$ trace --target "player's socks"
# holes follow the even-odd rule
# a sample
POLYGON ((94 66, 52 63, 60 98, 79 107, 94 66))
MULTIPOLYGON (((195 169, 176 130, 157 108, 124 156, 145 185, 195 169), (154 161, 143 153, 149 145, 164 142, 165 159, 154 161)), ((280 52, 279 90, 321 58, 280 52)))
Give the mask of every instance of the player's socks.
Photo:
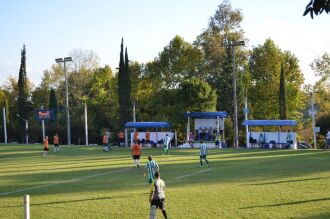
POLYGON ((150 208, 150 219, 156 219, 156 215, 157 211, 156 213, 157 207, 154 205, 153 204, 150 208))
POLYGON ((167 215, 166 210, 162 210, 162 213, 165 219, 167 219, 167 215))

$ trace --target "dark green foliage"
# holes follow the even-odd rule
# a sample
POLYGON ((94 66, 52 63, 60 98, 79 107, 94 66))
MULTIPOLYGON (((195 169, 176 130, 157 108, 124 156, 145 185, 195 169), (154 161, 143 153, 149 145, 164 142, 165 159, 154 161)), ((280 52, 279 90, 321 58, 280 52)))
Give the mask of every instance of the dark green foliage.
POLYGON ((330 130, 330 113, 329 111, 327 112, 321 113, 316 119, 316 126, 320 127, 320 134, 324 135, 325 137, 327 133, 327 130, 330 130))
POLYGON ((216 93, 209 84, 193 76, 192 78, 181 83, 177 92, 176 103, 176 107, 183 113, 188 111, 193 112, 206 112, 211 111, 209 112, 215 111, 216 107, 216 100, 217 96, 216 93))
MULTIPOLYGON (((24 119, 28 119, 30 117, 32 110, 32 106, 30 102, 28 100, 29 96, 28 89, 28 85, 26 67, 26 49, 24 44, 21 53, 21 61, 19 73, 18 84, 18 89, 17 108, 17 114, 21 116, 20 117, 24 119)), ((23 130, 25 130, 25 122, 20 119, 18 120, 20 125, 19 124, 18 130, 20 130, 22 134, 22 138, 23 140, 25 134, 23 130)))
POLYGON ((21 53, 21 61, 19 73, 18 84, 18 93, 17 106, 17 110, 18 114, 24 118, 26 118, 28 115, 27 109, 26 108, 28 100, 28 94, 27 81, 26 62, 26 49, 24 44, 21 53))
POLYGON ((57 107, 57 100, 55 92, 55 90, 53 89, 50 90, 49 99, 49 109, 57 109, 58 105, 57 107))
POLYGON ((0 89, 0 108, 3 108, 1 107, 6 106, 6 101, 7 103, 6 99, 6 95, 5 92, 0 89))
POLYGON ((311 17, 313 20, 313 14, 318 15, 319 15, 324 11, 328 14, 330 11, 330 0, 310 0, 310 4, 309 2, 308 5, 307 5, 304 13, 303 16, 307 15, 309 12, 311 17))
POLYGON ((123 38, 121 44, 120 60, 119 64, 118 83, 118 88, 119 110, 119 126, 122 131, 124 127, 124 126, 127 121, 131 121, 131 110, 132 106, 131 97, 131 85, 130 70, 127 49, 125 51, 125 60, 124 57, 124 50, 123 38))
POLYGON ((284 65, 285 64, 281 63, 280 84, 279 87, 279 115, 280 119, 285 120, 287 119, 287 106, 286 91, 285 84, 286 86, 285 73, 284 69, 284 65))
POLYGON ((227 58, 223 59, 221 76, 217 77, 215 86, 214 86, 217 90, 218 97, 217 106, 217 110, 220 111, 225 111, 229 113, 229 114, 233 114, 233 82, 232 84, 233 78, 233 67, 231 47, 227 47, 224 56, 227 58))

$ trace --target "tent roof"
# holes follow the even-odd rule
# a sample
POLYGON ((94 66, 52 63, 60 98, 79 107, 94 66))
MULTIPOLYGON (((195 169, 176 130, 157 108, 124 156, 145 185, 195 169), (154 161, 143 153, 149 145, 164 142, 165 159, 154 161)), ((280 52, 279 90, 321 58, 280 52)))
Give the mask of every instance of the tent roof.
POLYGON ((293 126, 297 125, 297 122, 294 120, 245 120, 243 123, 243 125, 254 126, 293 126))
POLYGON ((219 117, 222 118, 226 118, 228 116, 227 112, 223 111, 219 111, 221 112, 188 112, 184 114, 186 117, 197 118, 215 118, 219 117))
POLYGON ((171 128, 171 125, 169 123, 165 122, 126 122, 125 127, 126 128, 171 128))

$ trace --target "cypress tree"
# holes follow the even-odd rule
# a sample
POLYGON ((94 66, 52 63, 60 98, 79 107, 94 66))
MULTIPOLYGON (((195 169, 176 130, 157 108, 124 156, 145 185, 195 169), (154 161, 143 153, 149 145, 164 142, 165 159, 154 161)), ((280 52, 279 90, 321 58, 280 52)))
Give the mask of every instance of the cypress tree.
POLYGON ((284 119, 283 120, 287 119, 287 106, 286 95, 285 82, 286 84, 285 77, 284 65, 285 64, 281 63, 280 81, 279 90, 279 113, 280 119, 284 119))
POLYGON ((118 87, 119 109, 119 126, 121 130, 123 130, 125 123, 130 120, 131 96, 130 98, 131 92, 131 85, 130 72, 128 59, 127 48, 125 51, 125 60, 124 57, 124 49, 123 38, 121 43, 120 60, 119 64, 118 83, 118 87))
POLYGON ((131 115, 132 109, 131 91, 131 73, 129 63, 128 55, 127 50, 127 46, 125 49, 125 69, 124 67, 125 75, 125 106, 126 104, 125 109, 126 109, 125 114, 127 121, 130 121, 132 117, 131 115))
MULTIPOLYGON (((20 116, 20 117, 24 119, 28 119, 30 111, 30 104, 28 104, 28 91, 27 82, 26 61, 26 50, 25 45, 23 45, 23 49, 21 51, 21 61, 19 73, 18 86, 18 91, 17 108, 17 112, 20 116)), ((25 129, 25 122, 20 119, 19 120, 19 124, 20 124, 19 128, 21 131, 25 129)), ((24 139, 25 133, 23 134, 22 132, 22 139, 24 139)))

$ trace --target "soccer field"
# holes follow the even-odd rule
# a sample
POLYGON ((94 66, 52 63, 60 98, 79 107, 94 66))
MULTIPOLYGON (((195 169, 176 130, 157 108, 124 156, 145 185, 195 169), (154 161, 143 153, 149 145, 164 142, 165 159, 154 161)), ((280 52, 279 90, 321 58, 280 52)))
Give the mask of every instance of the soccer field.
MULTIPOLYGON (((166 207, 169 218, 308 218, 330 218, 330 151, 314 150, 271 150, 217 149, 209 150, 208 158, 212 166, 199 168, 199 151, 195 149, 170 149, 170 155, 162 156, 162 150, 142 148, 142 168, 133 168, 133 162, 129 148, 115 148, 110 152, 102 152, 102 146, 61 146, 60 153, 53 153, 52 146, 48 156, 44 159, 41 145, 0 145, 0 218, 23 218, 23 195, 30 194, 31 218, 149 218, 149 185, 143 176, 144 166, 147 161, 147 156, 151 153, 160 166, 161 178, 166 182, 166 207)), ((158 209, 158 219, 163 217, 158 209)))

